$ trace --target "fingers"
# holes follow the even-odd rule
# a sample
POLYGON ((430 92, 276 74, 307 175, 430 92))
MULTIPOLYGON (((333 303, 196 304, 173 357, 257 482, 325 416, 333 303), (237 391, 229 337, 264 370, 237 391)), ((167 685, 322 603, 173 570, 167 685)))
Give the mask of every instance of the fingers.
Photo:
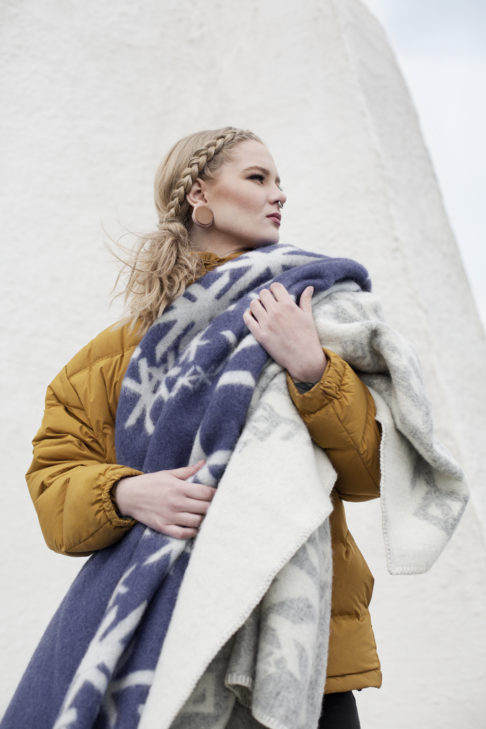
POLYGON ((257 331, 259 327, 258 323, 252 315, 248 309, 243 314, 243 320, 250 332, 256 337, 257 335, 257 331))
POLYGON ((271 311, 277 304, 277 300, 276 296, 270 288, 270 290, 266 289, 262 289, 259 294, 259 299, 255 300, 257 301, 259 300, 265 309, 267 311, 271 311))
POLYGON ((186 479, 192 476, 204 465, 205 461, 206 460, 202 459, 194 464, 190 466, 182 467, 170 470, 168 472, 180 479, 186 479))
POLYGON ((184 485, 183 494, 185 498, 196 501, 210 502, 213 498, 216 492, 216 488, 202 484, 194 483, 187 483, 184 485))
POLYGON ((284 285, 278 282, 275 282, 270 285, 269 289, 265 288, 260 290, 258 299, 253 300, 256 301, 260 301, 267 311, 276 306, 277 302, 289 301, 293 302, 293 297, 288 292, 284 285))
MULTIPOLYGON (((165 515, 159 515, 149 526, 169 536, 179 539, 191 539, 196 537, 210 506, 211 501, 205 501, 184 497, 179 499, 165 515)), ((204 486, 202 488, 211 492, 211 496, 215 494, 215 489, 204 486)), ((193 486, 199 486, 197 483, 193 486)))
POLYGON ((267 315, 271 315, 278 310, 278 305, 284 302, 290 303, 294 303, 293 299, 282 284, 276 282, 271 284, 269 289, 264 288, 259 293, 258 297, 253 299, 249 305, 249 309, 244 312, 243 319, 245 323, 252 333, 255 333, 254 329, 256 324, 262 325, 266 321, 267 315))
POLYGON ((174 538, 181 539, 191 539, 196 537, 209 507, 209 502, 193 502, 199 504, 200 513, 193 513, 188 511, 177 513, 174 517, 174 524, 161 524, 160 531, 174 538))
POLYGON ((164 518, 162 521, 156 520, 153 528, 171 537, 178 539, 191 539, 196 537, 203 521, 210 506, 210 502, 192 499, 184 499, 180 507, 173 512, 169 524, 164 518))
POLYGON ((292 296, 288 292, 284 285, 279 282, 275 282, 270 285, 270 290, 273 296, 276 301, 282 301, 289 300, 293 301, 292 296))
MULTIPOLYGON (((270 312, 275 309, 278 303, 295 303, 293 296, 291 296, 283 284, 279 282, 275 282, 270 285, 269 289, 265 288, 261 289, 258 296, 252 300, 249 306, 249 310, 256 320, 267 312, 270 312)), ((300 301, 309 302, 312 297, 314 290, 313 286, 308 286, 301 295, 300 301)))
POLYGON ((312 313, 312 304, 311 302, 314 291, 314 286, 309 286, 304 289, 301 295, 299 302, 299 305, 302 310, 307 313, 312 313))
POLYGON ((257 322, 261 322, 267 313, 267 311, 259 298, 257 298, 252 300, 249 306, 249 310, 251 314, 257 322))
POLYGON ((180 526, 174 525, 166 525, 160 531, 168 536, 173 538, 186 540, 194 538, 197 536, 198 530, 193 528, 188 528, 180 526))
POLYGON ((166 471, 161 471, 122 478, 117 485, 115 495, 117 506, 122 514, 133 518, 149 527, 174 538, 183 539, 191 539, 195 537, 208 510, 216 491, 213 487, 202 484, 192 483, 186 479, 195 474, 205 464, 203 459, 194 465, 166 471))
POLYGON ((206 501, 211 501, 214 495, 216 490, 214 487, 187 481, 187 479, 194 475, 205 463, 204 458, 194 465, 170 470, 169 473, 181 482, 185 482, 182 492, 184 496, 192 499, 206 501))
POLYGON ((203 515, 184 512, 177 515, 176 521, 178 526, 195 529, 197 530, 200 526, 203 520, 204 516, 203 515))

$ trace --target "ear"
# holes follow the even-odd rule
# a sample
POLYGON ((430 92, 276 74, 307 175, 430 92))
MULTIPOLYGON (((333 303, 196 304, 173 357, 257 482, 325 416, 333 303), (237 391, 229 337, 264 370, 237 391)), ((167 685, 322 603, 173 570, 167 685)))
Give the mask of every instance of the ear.
POLYGON ((189 192, 187 193, 186 198, 191 205, 194 206, 198 203, 208 203, 205 195, 206 185, 205 181, 198 177, 194 182, 189 192))

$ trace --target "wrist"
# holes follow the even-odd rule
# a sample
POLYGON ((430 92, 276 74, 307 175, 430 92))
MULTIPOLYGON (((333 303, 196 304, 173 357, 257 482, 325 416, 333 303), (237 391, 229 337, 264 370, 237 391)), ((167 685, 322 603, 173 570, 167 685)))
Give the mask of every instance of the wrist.
POLYGON ((121 479, 112 487, 111 494, 112 501, 116 510, 121 517, 131 517, 130 508, 130 502, 129 498, 130 486, 129 482, 137 476, 133 476, 131 477, 125 477, 121 479))
POLYGON ((322 377, 327 366, 328 359, 322 350, 320 350, 320 356, 311 362, 310 363, 302 364, 297 368, 293 368, 288 370, 291 377, 294 382, 299 382, 313 384, 317 383, 322 377))

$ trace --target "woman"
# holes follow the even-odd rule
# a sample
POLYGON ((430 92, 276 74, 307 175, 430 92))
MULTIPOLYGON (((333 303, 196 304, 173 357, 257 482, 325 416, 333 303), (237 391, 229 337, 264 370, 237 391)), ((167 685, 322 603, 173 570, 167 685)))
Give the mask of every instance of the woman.
MULTIPOLYGON (((127 290, 131 322, 104 331, 75 356, 49 387, 43 423, 34 441, 34 459, 26 477, 46 542, 54 551, 83 556, 117 543, 138 522, 178 540, 197 537, 217 489, 210 483, 188 483, 188 479, 204 471, 204 462, 143 474, 139 468, 118 464, 115 452, 115 417, 123 378, 135 349, 148 329, 193 281, 250 251, 278 243, 282 209, 286 201, 273 159, 265 145, 253 133, 229 127, 195 134, 178 141, 159 168, 155 183, 155 199, 159 220, 158 231, 143 239, 132 264, 127 290)), ((357 501, 378 497, 380 431, 375 418, 375 405, 367 388, 343 359, 321 346, 312 313, 313 286, 307 286, 296 301, 278 281, 260 291, 243 315, 244 324, 270 357, 287 372, 288 392, 315 443, 326 452, 338 475, 332 494, 333 511, 330 518, 333 562, 333 584, 329 651, 321 727, 359 727, 353 690, 381 685, 381 675, 368 610, 374 581, 346 526, 342 499, 357 501)))

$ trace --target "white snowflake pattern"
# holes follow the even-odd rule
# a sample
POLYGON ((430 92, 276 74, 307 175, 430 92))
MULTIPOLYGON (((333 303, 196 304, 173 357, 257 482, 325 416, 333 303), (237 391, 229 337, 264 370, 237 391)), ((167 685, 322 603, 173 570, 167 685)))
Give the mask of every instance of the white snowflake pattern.
POLYGON ((114 606, 107 612, 89 646, 79 666, 68 691, 62 708, 53 729, 70 729, 77 717, 77 712, 72 705, 85 684, 91 684, 102 696, 105 692, 108 684, 108 675, 112 675, 116 664, 125 646, 128 637, 139 623, 142 615, 146 608, 147 603, 144 601, 121 621, 117 622, 118 607, 114 606))
POLYGON ((151 435, 155 428, 150 416, 150 410, 152 406, 157 385, 161 379, 161 375, 156 368, 149 366, 146 358, 141 358, 138 363, 139 382, 130 377, 125 377, 123 384, 124 388, 139 395, 139 398, 137 402, 125 423, 125 429, 134 425, 140 417, 145 416, 144 424, 147 432, 151 435))

